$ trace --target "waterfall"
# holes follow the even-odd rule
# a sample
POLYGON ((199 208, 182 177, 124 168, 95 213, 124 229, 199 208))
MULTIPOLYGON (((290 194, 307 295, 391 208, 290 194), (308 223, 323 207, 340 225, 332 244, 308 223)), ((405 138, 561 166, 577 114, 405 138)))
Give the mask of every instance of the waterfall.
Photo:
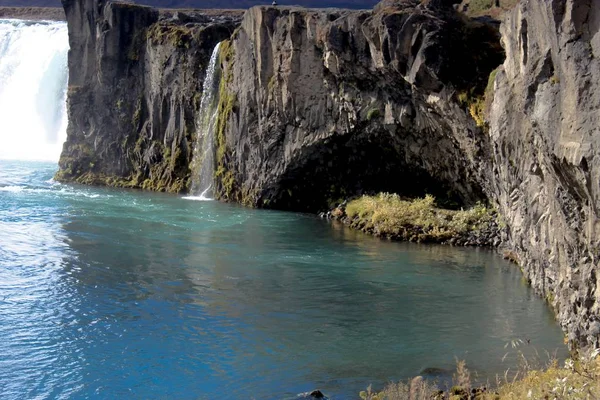
POLYGON ((0 159, 39 160, 54 161, 58 160, 66 135, 66 97, 68 73, 67 63, 68 41, 67 25, 63 22, 37 22, 0 19, 0 159))
POLYGON ((204 81, 198 120, 198 137, 194 151, 192 166, 191 167, 193 175, 191 192, 197 199, 204 200, 212 198, 213 194, 212 188, 214 176, 214 137, 217 119, 218 109, 218 95, 221 73, 220 66, 218 63, 220 43, 215 46, 210 61, 205 73, 205 77, 204 81))

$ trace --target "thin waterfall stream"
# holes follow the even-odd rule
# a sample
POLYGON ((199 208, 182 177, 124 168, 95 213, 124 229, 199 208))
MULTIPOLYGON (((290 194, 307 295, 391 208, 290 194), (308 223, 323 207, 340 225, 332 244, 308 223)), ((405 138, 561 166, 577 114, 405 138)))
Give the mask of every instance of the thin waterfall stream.
POLYGON ((218 62, 220 43, 215 46, 210 61, 206 71, 204 82, 198 121, 198 137, 194 152, 193 161, 191 167, 193 175, 192 179, 191 198, 201 200, 209 200, 213 198, 214 157, 214 135, 216 126, 218 110, 218 102, 219 98, 218 93, 221 74, 221 69, 218 62))

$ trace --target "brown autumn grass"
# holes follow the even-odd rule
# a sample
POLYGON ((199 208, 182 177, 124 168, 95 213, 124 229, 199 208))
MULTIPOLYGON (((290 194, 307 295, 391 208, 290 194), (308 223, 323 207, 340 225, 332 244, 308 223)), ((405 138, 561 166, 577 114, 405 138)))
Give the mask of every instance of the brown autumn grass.
POLYGON ((461 3, 461 7, 466 10, 465 12, 468 16, 473 17, 490 16, 496 19, 501 19, 501 18, 505 12, 513 8, 520 0, 465 0, 461 3))
POLYGON ((529 399, 550 400, 595 400, 600 399, 600 348, 567 360, 561 366, 556 359, 550 359, 544 368, 536 367, 524 357, 523 352, 518 352, 521 359, 519 368, 516 373, 510 374, 508 369, 503 377, 498 377, 493 389, 485 390, 472 387, 471 374, 464 361, 457 361, 457 367, 453 379, 454 386, 447 392, 440 391, 435 385, 422 380, 417 380, 415 385, 410 382, 389 383, 381 392, 373 391, 371 387, 359 394, 362 400, 422 400, 426 399, 447 400, 525 400, 529 399))
POLYGON ((377 235, 411 240, 412 236, 417 235, 416 241, 425 242, 443 242, 459 235, 478 230, 494 219, 494 210, 481 204, 466 210, 449 210, 436 207, 435 198, 429 195, 419 199, 405 200, 395 194, 382 193, 374 196, 363 196, 349 202, 345 210, 347 216, 355 225, 367 230, 373 230, 377 235), (413 231, 418 226, 418 234, 413 231))

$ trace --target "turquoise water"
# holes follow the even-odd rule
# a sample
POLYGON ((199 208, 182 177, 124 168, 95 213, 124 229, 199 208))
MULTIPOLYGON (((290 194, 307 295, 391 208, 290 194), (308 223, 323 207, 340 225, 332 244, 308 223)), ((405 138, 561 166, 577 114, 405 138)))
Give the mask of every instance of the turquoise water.
POLYGON ((50 180, 56 168, 55 164, 0 161, 0 392, 2 398, 101 399, 293 399, 299 393, 319 388, 335 399, 351 399, 370 383, 380 388, 385 382, 414 376, 426 368, 453 369, 455 357, 462 359, 485 380, 515 365, 517 351, 504 345, 517 339, 532 341, 518 348, 530 356, 537 350, 564 353, 561 333, 544 303, 523 283, 519 270, 488 251, 384 242, 319 220, 311 215, 245 209, 215 202, 190 201, 177 196, 56 184, 50 180))

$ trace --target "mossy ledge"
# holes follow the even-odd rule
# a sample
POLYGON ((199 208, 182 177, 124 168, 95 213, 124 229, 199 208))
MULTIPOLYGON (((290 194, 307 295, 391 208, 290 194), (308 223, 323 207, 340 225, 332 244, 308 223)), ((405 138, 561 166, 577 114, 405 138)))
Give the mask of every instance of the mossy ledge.
POLYGON ((431 243, 450 244, 460 246, 472 246, 495 247, 500 245, 503 228, 499 221, 499 217, 495 209, 482 204, 478 204, 468 210, 453 210, 438 208, 433 196, 428 195, 423 198, 413 199, 403 199, 395 194, 381 193, 374 196, 363 196, 343 204, 331 211, 328 215, 333 219, 341 221, 353 228, 383 238, 392 240, 431 243))
MULTIPOLYGON (((61 168, 55 175, 54 179, 59 182, 72 182, 85 185, 104 186, 123 188, 131 188, 173 193, 183 193, 188 191, 189 176, 183 166, 186 162, 179 147, 174 152, 156 142, 152 145, 158 149, 152 151, 158 158, 151 166, 148 175, 140 169, 128 176, 109 175, 100 171, 97 167, 98 162, 92 150, 83 145, 70 147, 77 148, 79 155, 70 158, 63 155, 60 160, 61 168)), ((141 154, 144 141, 140 138, 136 143, 135 153, 141 154)), ((126 140, 122 147, 128 146, 126 140)))
POLYGON ((215 194, 218 199, 226 201, 233 201, 242 202, 239 194, 238 185, 235 178, 234 172, 230 169, 231 151, 228 147, 226 139, 226 131, 228 122, 234 109, 237 100, 235 94, 231 92, 228 88, 233 79, 233 66, 232 64, 235 53, 233 46, 230 40, 222 41, 219 51, 219 60, 223 72, 219 87, 219 97, 216 127, 216 141, 215 145, 216 149, 215 174, 214 178, 215 182, 215 194))

